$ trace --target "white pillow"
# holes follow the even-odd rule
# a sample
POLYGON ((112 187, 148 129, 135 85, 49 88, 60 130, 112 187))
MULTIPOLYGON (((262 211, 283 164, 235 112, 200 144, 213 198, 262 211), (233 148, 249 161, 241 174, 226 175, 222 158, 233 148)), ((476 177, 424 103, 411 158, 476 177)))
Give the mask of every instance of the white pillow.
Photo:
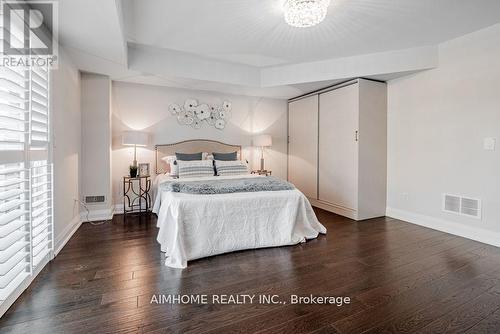
POLYGON ((170 168, 170 176, 174 177, 178 177, 179 173, 178 170, 178 165, 176 162, 176 156, 174 155, 172 156, 166 156, 161 159, 162 160, 169 164, 170 168))
POLYGON ((214 169, 212 160, 203 160, 187 161, 183 161, 177 160, 178 170, 178 174, 179 178, 188 178, 199 177, 214 176, 214 169))
POLYGON ((174 155, 170 155, 172 156, 166 156, 161 159, 167 163, 171 163, 175 161, 176 160, 176 156, 174 155))
POLYGON ((248 164, 244 161, 237 160, 235 161, 225 161, 215 160, 215 165, 216 173, 218 176, 233 175, 244 175, 249 174, 248 164))

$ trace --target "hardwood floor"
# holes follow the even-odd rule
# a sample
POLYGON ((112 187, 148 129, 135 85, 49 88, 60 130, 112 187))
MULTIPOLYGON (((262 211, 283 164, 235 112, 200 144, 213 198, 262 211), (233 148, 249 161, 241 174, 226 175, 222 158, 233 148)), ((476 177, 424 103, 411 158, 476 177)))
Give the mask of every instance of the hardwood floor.
POLYGON ((494 333, 500 333, 500 249, 396 220, 385 218, 356 222, 317 209, 318 218, 328 228, 328 234, 301 245, 238 252, 190 262, 186 270, 178 270, 165 267, 156 239, 155 219, 128 219, 124 226, 122 215, 101 226, 83 225, 56 258, 42 272, 29 288, 0 321, 0 333, 228 333, 232 332, 251 333, 494 333), (278 294, 282 300, 288 301, 291 294, 339 296, 350 297, 352 303, 341 306, 327 305, 277 304, 207 305, 150 304, 152 296, 159 294, 278 294))

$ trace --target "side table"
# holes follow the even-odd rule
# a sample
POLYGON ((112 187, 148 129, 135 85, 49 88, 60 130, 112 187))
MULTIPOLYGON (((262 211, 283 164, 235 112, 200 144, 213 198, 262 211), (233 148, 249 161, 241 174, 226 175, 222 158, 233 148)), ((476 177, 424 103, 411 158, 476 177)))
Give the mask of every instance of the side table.
POLYGON ((123 179, 124 213, 124 219, 125 221, 128 214, 138 214, 149 213, 151 212, 152 202, 150 194, 151 185, 151 181, 150 176, 138 176, 136 177, 124 176, 123 179))

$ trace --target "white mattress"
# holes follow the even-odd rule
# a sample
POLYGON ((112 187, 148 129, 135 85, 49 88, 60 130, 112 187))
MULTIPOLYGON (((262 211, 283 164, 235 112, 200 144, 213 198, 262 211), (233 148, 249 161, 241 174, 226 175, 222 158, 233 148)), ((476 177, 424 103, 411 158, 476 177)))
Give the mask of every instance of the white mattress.
MULTIPOLYGON (((204 195, 164 192, 157 194, 153 210, 158 216, 157 225, 159 229, 157 240, 161 246, 161 251, 167 254, 165 265, 176 268, 185 268, 189 260, 240 250, 297 244, 318 236, 319 233, 326 233, 326 229, 317 219, 307 198, 298 190, 278 191, 204 195)), ((171 177, 162 177, 155 183, 160 184, 171 177)), ((227 176, 215 178, 241 178, 241 176, 227 176)), ((210 179, 215 177, 198 178, 195 180, 210 179)))

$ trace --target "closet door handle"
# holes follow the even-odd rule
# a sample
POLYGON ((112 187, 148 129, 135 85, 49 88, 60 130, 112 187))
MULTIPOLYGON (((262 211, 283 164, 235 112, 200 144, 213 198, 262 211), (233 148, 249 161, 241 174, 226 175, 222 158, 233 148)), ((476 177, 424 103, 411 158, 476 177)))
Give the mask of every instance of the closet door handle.
POLYGON ((359 140, 359 132, 357 129, 355 132, 355 141, 358 142, 359 140))

